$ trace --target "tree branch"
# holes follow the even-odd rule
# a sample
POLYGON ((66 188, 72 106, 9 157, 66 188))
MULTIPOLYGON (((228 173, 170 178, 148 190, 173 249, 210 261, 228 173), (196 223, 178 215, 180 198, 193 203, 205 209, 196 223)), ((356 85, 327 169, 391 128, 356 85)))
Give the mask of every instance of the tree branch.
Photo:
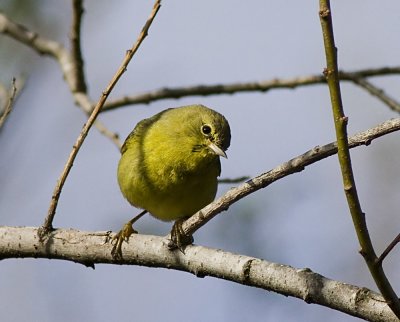
POLYGON ((242 177, 230 178, 224 178, 218 179, 218 183, 221 184, 226 184, 239 183, 249 179, 251 178, 248 176, 240 176, 242 177))
MULTIPOLYGON (((185 221, 182 226, 185 233, 191 235, 219 213, 229 208, 229 206, 248 195, 263 188, 280 179, 294 173, 303 171, 307 166, 337 153, 338 150, 336 141, 322 146, 318 146, 284 163, 269 171, 251 179, 244 183, 230 190, 218 199, 208 205, 185 221)), ((349 149, 363 145, 368 146, 375 139, 390 133, 400 130, 400 117, 383 122, 375 127, 359 133, 348 138, 349 149)))
POLYGON ((331 9, 329 0, 320 0, 320 19, 325 49, 326 60, 327 66, 324 72, 326 76, 330 93, 334 121, 336 133, 338 149, 338 157, 342 174, 344 190, 355 229, 361 248, 360 252, 364 258, 374 280, 386 301, 398 318, 400 318, 400 302, 385 274, 381 265, 379 265, 368 230, 364 214, 359 201, 356 185, 352 168, 347 135, 347 125, 348 119, 344 113, 339 82, 337 56, 337 50, 335 45, 332 21, 331 9))
MULTIPOLYGON (((39 54, 49 56, 57 61, 76 104, 88 115, 90 115, 94 104, 89 97, 86 92, 80 90, 85 89, 82 86, 80 78, 83 74, 83 68, 79 72, 76 63, 77 58, 73 56, 78 54, 76 53, 73 55, 61 44, 55 41, 43 37, 37 33, 30 30, 26 27, 11 21, 7 16, 0 12, 0 32, 26 45, 39 54)), ((117 135, 106 129, 105 125, 101 121, 96 120, 95 125, 100 132, 108 137, 119 147, 121 146, 117 135)), ((77 48, 75 45, 75 51, 77 48)))
MULTIPOLYGON (((111 254, 112 245, 108 242, 111 236, 111 232, 86 232, 58 229, 50 232, 45 242, 40 244, 37 234, 38 228, 0 227, 0 258, 55 258, 77 262, 93 268, 95 263, 127 264, 170 268, 190 272, 200 277, 212 276, 251 286, 257 287, 302 299, 308 303, 316 303, 371 321, 398 321, 381 296, 369 290, 327 279, 307 269, 299 270, 288 266, 271 263, 262 260, 198 246, 188 246, 183 255, 180 251, 170 252, 167 248, 168 241, 166 238, 143 235, 132 235, 129 243, 123 243, 123 260, 115 261, 111 254)), ((337 153, 336 142, 313 149, 229 191, 225 195, 208 206, 185 222, 183 227, 187 232, 194 227, 199 227, 211 218, 213 212, 227 209, 229 205, 245 196, 266 186, 279 179, 296 172, 302 171, 306 166, 337 153)), ((400 130, 400 117, 385 122, 375 127, 348 138, 350 148, 362 145, 368 145, 376 138, 400 130)))
POLYGON ((87 89, 84 72, 84 63, 82 55, 81 46, 81 25, 83 13, 84 13, 83 2, 82 0, 72 0, 73 8, 73 14, 71 28, 70 32, 71 48, 71 58, 74 67, 73 70, 75 81, 76 86, 75 91, 87 93, 87 89))
POLYGON ((4 95, 4 103, 5 101, 4 107, 0 112, 1 112, 0 117, 0 129, 1 129, 10 113, 12 109, 13 103, 16 96, 17 90, 16 86, 15 85, 15 79, 13 79, 12 82, 12 87, 10 91, 8 91, 4 89, 4 91, 2 91, 4 95))
POLYGON ((2 95, 4 99, 0 101, 0 102, 4 100, 4 106, 5 107, 0 110, 0 129, 1 129, 9 115, 10 114, 13 107, 16 99, 23 86, 23 82, 21 80, 17 85, 17 81, 14 77, 11 85, 11 89, 7 91, 2 85, 1 89, 2 95))
MULTIPOLYGON (((294 89, 298 87, 320 84, 326 84, 326 77, 318 74, 294 78, 284 79, 276 79, 244 83, 219 84, 215 85, 198 85, 185 87, 167 88, 162 88, 140 94, 132 95, 109 101, 103 107, 102 112, 112 110, 126 105, 147 104, 158 100, 169 99, 176 99, 184 97, 197 95, 202 96, 230 94, 245 92, 265 92, 274 89, 294 89)), ((387 75, 393 75, 400 74, 400 67, 382 67, 384 68, 368 69, 350 72, 339 72, 340 79, 353 82, 357 79, 368 77, 373 77, 387 75)))
POLYGON ((398 321, 380 295, 366 288, 362 288, 326 278, 308 269, 298 269, 285 265, 270 262, 256 258, 204 247, 191 245, 186 248, 185 255, 178 251, 170 251, 167 246, 168 242, 165 238, 147 235, 134 235, 129 239, 130 243, 124 243, 123 248, 124 259, 116 261, 111 254, 111 245, 108 241, 110 236, 109 232, 86 232, 70 229, 57 229, 50 233, 46 243, 39 242, 37 234, 39 229, 30 227, 0 227, 0 258, 42 258, 67 260, 80 263, 93 268, 95 264, 114 264, 137 265, 151 267, 160 267, 188 272, 200 277, 210 276, 279 293, 283 295, 295 297, 303 300, 307 303, 319 304, 369 321, 384 322, 398 321))
MULTIPOLYGON (((46 39, 22 26, 12 22, 0 12, 0 32, 6 34, 28 46, 40 54, 49 55, 58 61, 77 104, 89 115, 94 106, 89 97, 76 89, 83 89, 87 87, 79 84, 85 81, 80 80, 83 76, 83 61, 80 51, 79 36, 82 11, 81 0, 74 0, 74 17, 71 29, 71 37, 72 51, 71 55, 62 45, 50 40, 46 39), (81 65, 79 69, 70 67, 81 65), (76 74, 81 74, 80 78, 76 74)), ((263 92, 275 89, 293 89, 299 87, 326 83, 326 78, 322 75, 311 75, 287 79, 277 79, 244 83, 219 84, 215 85, 199 85, 184 87, 158 89, 140 94, 127 96, 106 102, 101 112, 112 110, 126 105, 147 104, 159 100, 199 95, 202 96, 228 94, 244 92, 263 92)), ((363 88, 380 99, 392 109, 399 111, 398 103, 386 95, 382 91, 366 81, 365 77, 373 77, 400 74, 400 66, 394 66, 359 70, 350 72, 344 71, 339 71, 339 78, 344 81, 350 81, 363 88)), ((108 137, 119 147, 121 146, 118 135, 108 130, 100 121, 96 120, 96 128, 104 135, 108 137)))
POLYGON ((70 154, 63 170, 58 180, 52 196, 48 212, 41 230, 41 236, 44 236, 53 229, 52 225, 61 191, 71 169, 76 156, 96 118, 112 90, 120 78, 126 70, 129 63, 145 38, 152 23, 161 5, 160 0, 156 0, 151 13, 137 39, 130 50, 128 50, 122 63, 118 70, 104 91, 77 139, 70 154))
POLYGON ((380 256, 377 261, 377 262, 381 266, 383 261, 386 257, 400 241, 400 234, 398 234, 395 239, 391 242, 380 256))
POLYGON ((389 107, 389 108, 398 113, 400 113, 400 103, 399 103, 395 100, 389 96, 381 89, 377 87, 370 82, 363 78, 359 78, 353 77, 352 78, 353 83, 359 86, 367 91, 372 95, 376 97, 389 107))

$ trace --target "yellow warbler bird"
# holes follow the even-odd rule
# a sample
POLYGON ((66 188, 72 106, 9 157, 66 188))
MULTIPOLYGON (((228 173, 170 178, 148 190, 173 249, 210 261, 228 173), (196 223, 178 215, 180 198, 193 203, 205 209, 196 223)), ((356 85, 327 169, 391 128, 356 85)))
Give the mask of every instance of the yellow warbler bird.
POLYGON ((221 173, 220 156, 226 157, 225 151, 229 148, 231 136, 229 124, 225 117, 217 112, 202 105, 191 105, 165 110, 147 119, 140 121, 129 135, 122 147, 121 151, 122 155, 118 167, 118 181, 123 196, 134 206, 145 210, 125 225, 124 229, 116 235, 117 243, 112 252, 121 254, 121 242, 134 232, 132 224, 146 212, 163 221, 175 221, 171 234, 171 245, 181 249, 185 245, 192 242, 192 237, 183 235, 181 222, 211 202, 215 197, 217 190, 217 178, 221 173))

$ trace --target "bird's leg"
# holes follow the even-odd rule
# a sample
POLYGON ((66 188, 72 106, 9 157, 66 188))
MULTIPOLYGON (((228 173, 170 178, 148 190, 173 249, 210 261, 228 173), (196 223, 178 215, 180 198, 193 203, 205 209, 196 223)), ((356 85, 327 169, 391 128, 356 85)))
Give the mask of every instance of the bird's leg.
POLYGON ((185 246, 192 244, 194 240, 192 235, 187 235, 184 231, 182 227, 182 223, 188 218, 183 218, 176 220, 173 226, 170 234, 171 238, 169 244, 168 242, 168 247, 171 251, 177 248, 183 253, 184 253, 185 246))
POLYGON ((122 259, 122 245, 123 241, 124 241, 128 242, 131 235, 134 234, 138 233, 137 231, 133 229, 133 224, 145 214, 147 213, 147 210, 143 210, 142 212, 133 218, 125 224, 124 225, 122 229, 111 239, 111 243, 113 244, 115 242, 111 251, 111 253, 114 259, 122 259))

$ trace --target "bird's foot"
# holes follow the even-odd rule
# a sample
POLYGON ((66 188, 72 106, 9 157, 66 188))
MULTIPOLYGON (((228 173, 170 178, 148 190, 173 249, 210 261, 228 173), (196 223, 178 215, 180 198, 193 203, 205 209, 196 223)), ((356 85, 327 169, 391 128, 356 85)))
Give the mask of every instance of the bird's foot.
POLYGON ((122 229, 116 234, 115 234, 111 240, 113 247, 111 251, 111 255, 112 255, 114 259, 122 259, 122 244, 124 241, 128 242, 131 235, 133 234, 137 234, 138 232, 134 229, 133 228, 132 224, 130 221, 125 224, 124 225, 122 229))
POLYGON ((121 230, 115 235, 113 236, 111 240, 111 244, 113 244, 113 247, 111 251, 111 254, 114 259, 122 259, 122 244, 124 241, 128 242, 131 235, 133 234, 137 234, 138 232, 133 228, 133 224, 147 212, 146 209, 125 224, 121 230))
POLYGON ((175 221, 170 234, 170 240, 168 244, 168 248, 171 250, 178 249, 183 253, 184 253, 185 247, 188 245, 192 244, 194 240, 192 235, 189 235, 185 233, 182 227, 182 223, 186 220, 186 218, 182 218, 175 221))

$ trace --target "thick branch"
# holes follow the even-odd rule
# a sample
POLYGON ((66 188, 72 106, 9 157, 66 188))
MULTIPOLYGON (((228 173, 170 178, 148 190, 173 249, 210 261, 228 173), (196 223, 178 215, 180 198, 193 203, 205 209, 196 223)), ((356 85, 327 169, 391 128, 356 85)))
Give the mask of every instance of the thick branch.
POLYGON ((124 259, 115 261, 111 254, 112 245, 107 241, 110 236, 109 232, 84 232, 76 230, 58 229, 52 232, 44 245, 38 241, 37 228, 25 227, 0 227, 0 258, 42 258, 67 260, 77 262, 94 268, 94 264, 121 264, 168 268, 188 272, 200 277, 210 276, 227 280, 237 283, 256 287, 301 299, 308 303, 313 303, 325 306, 369 321, 384 322, 398 321, 380 295, 367 289, 328 279, 308 269, 298 269, 288 266, 274 263, 252 257, 245 256, 199 246, 188 246, 183 254, 179 251, 170 251, 167 246, 168 242, 165 238, 146 235, 134 235, 130 238, 129 243, 124 243, 123 248, 124 259))
POLYGON ((320 18, 324 43, 327 66, 324 72, 326 76, 330 94, 338 148, 338 157, 342 174, 344 189, 348 205, 355 229, 361 248, 361 252, 366 262, 375 282, 388 304, 399 319, 400 317, 400 302, 385 274, 382 267, 378 262, 367 227, 365 216, 361 208, 356 187, 351 161, 347 136, 347 124, 348 120, 344 113, 339 82, 337 56, 337 50, 335 46, 330 1, 328 0, 320 0, 320 18))

